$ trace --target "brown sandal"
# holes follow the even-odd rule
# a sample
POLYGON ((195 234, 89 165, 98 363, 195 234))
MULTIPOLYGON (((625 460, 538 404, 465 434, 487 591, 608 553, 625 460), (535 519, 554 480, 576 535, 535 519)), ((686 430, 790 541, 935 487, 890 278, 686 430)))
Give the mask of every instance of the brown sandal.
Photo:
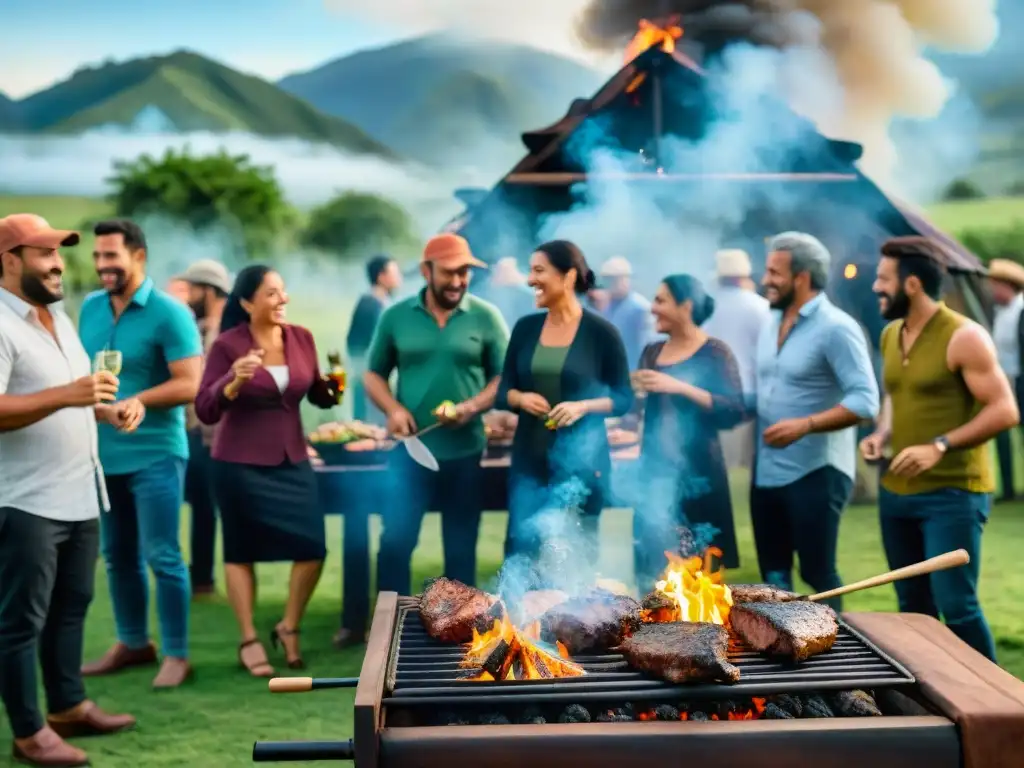
POLYGON ((251 676, 258 678, 269 678, 274 676, 275 672, 267 657, 265 650, 263 652, 263 660, 248 665, 244 659, 244 650, 253 646, 258 646, 262 647, 258 638, 253 638, 240 644, 238 650, 239 663, 242 668, 248 671, 251 676))
POLYGON ((300 634, 300 629, 288 629, 279 624, 272 630, 270 638, 273 648, 276 650, 283 647, 286 657, 286 661, 288 668, 296 670, 305 669, 305 664, 300 654, 293 658, 288 658, 288 649, 284 642, 284 637, 294 637, 300 634))

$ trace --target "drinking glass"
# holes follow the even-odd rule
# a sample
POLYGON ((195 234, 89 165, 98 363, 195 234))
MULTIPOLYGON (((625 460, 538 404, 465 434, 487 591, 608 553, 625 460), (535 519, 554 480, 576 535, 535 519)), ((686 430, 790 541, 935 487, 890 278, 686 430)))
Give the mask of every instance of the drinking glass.
POLYGON ((93 363, 94 373, 105 371, 109 372, 116 377, 120 375, 122 369, 123 357, 121 351, 108 349, 96 353, 93 363))
POLYGON ((327 376, 337 384, 338 400, 340 402, 345 391, 347 382, 347 374, 342 362, 342 358, 341 353, 337 350, 330 350, 327 355, 328 369, 327 376))

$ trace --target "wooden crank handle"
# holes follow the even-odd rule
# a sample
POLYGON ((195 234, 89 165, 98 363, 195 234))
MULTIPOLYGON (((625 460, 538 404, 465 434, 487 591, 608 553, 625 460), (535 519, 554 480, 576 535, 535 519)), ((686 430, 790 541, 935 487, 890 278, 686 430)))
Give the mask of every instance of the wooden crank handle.
POLYGON ((959 549, 932 558, 829 591, 807 596, 806 600, 815 601, 838 596, 891 583, 897 581, 916 577, 965 565, 971 561, 967 550, 959 549))
POLYGON ((269 680, 269 690, 273 693, 292 693, 307 692, 313 690, 313 678, 309 677, 277 677, 269 680))

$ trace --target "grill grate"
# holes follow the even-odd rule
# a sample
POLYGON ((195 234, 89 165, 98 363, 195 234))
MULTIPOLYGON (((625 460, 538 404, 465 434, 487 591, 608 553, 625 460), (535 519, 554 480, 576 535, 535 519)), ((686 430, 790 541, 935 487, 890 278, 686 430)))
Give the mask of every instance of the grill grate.
POLYGON ((741 669, 741 680, 735 684, 671 684, 630 668, 622 655, 613 653, 573 656, 572 660, 588 672, 584 677, 500 682, 459 681, 460 677, 474 672, 458 667, 465 651, 462 646, 440 642, 427 635, 416 608, 408 605, 399 608, 398 630, 391 649, 385 703, 391 706, 430 706, 480 703, 525 704, 550 702, 569 703, 609 699, 637 701, 725 698, 830 690, 870 689, 914 684, 914 676, 842 621, 834 648, 797 665, 766 658, 739 645, 730 645, 729 661, 741 669))

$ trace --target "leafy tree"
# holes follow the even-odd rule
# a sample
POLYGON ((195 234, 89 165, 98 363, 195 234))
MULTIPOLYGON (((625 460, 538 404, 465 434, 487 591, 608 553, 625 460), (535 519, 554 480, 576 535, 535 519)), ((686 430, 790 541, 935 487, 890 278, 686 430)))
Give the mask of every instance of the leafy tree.
POLYGON ((412 219, 404 208, 395 202, 376 195, 356 192, 345 192, 311 212, 308 224, 300 237, 305 246, 348 256, 361 255, 368 250, 385 250, 409 245, 414 239, 412 219))
POLYGON ((1019 197, 1024 196, 1024 180, 1019 180, 1007 186, 1006 192, 1007 196, 1014 197, 1019 197))
POLYGON ((1024 221, 1016 220, 1009 227, 993 229, 978 229, 962 231, 959 235, 959 240, 983 262, 987 263, 993 258, 1007 258, 1024 263, 1024 221))
POLYGON ((985 197, 985 193, 976 185, 971 181, 964 179, 959 179, 954 181, 948 186, 943 194, 944 201, 959 201, 980 199, 985 197))
POLYGON ((248 155, 232 155, 223 150, 212 155, 194 157, 187 148, 180 152, 169 148, 160 159, 147 154, 134 160, 115 163, 113 176, 108 180, 114 189, 111 199, 118 215, 136 217, 156 215, 179 220, 198 230, 214 226, 226 226, 235 230, 247 256, 253 258, 266 255, 276 240, 294 220, 294 216, 275 177, 271 168, 253 165, 248 155))

